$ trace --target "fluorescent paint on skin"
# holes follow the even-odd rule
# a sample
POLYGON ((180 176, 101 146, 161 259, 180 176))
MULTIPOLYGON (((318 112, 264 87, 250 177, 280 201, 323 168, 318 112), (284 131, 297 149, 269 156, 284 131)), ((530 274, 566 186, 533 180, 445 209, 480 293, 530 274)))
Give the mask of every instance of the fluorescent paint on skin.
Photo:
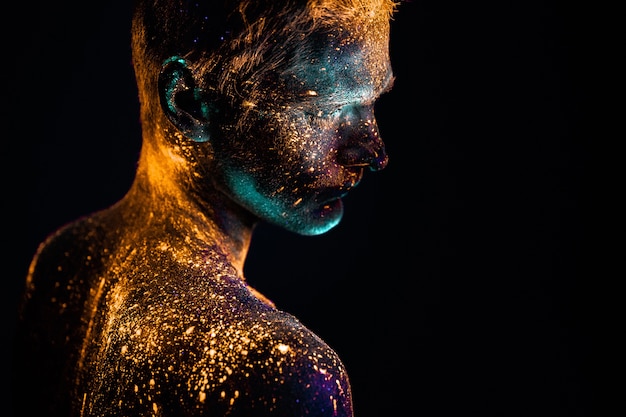
MULTIPOLYGON (((184 123, 176 124, 179 107, 174 83, 157 92, 154 88, 159 67, 168 55, 182 53, 177 42, 187 36, 192 43, 198 29, 177 25, 181 2, 170 2, 168 10, 133 23, 133 47, 140 98, 143 140, 136 178, 128 193, 117 204, 67 224, 40 245, 28 272, 18 342, 20 388, 24 398, 23 415, 60 415, 70 417, 140 416, 319 417, 354 417, 350 384, 346 369, 335 351, 294 316, 282 310, 248 285, 242 269, 255 224, 263 220, 297 233, 315 235, 337 226, 343 215, 342 197, 361 182, 365 170, 383 169, 387 160, 372 111, 375 100, 393 83, 388 56, 388 16, 385 11, 371 21, 370 11, 391 8, 385 0, 311 0, 284 4, 310 7, 326 24, 320 36, 282 39, 301 27, 287 19, 303 16, 292 9, 277 20, 292 28, 275 36, 279 50, 292 45, 300 55, 279 55, 280 68, 260 59, 259 44, 244 44, 243 60, 215 71, 228 75, 223 90, 210 83, 209 87, 228 97, 199 103, 204 116, 219 113, 207 142, 186 136, 184 123), (244 70, 255 67, 246 58, 269 70, 256 79, 244 70), (160 49, 171 40, 175 52, 160 49), (241 103, 241 107, 231 108, 220 101, 241 103)), ((246 3, 237 11, 279 4, 275 1, 246 3)), ((201 68, 218 68, 196 62, 192 75, 206 75, 201 68)), ((193 7, 221 8, 213 2, 196 2, 193 7)), ((206 21, 205 31, 222 23, 206 21)), ((187 65, 179 55, 171 62, 187 65)), ((195 99, 203 97, 199 90, 193 90, 195 99)), ((150 14, 155 3, 147 1, 150 14)), ((190 50, 189 60, 199 57, 190 50)))
POLYGON ((390 89, 393 81, 387 46, 389 37, 368 37, 355 43, 332 34, 310 41, 316 43, 303 49, 311 52, 305 56, 300 56, 277 83, 260 84, 257 91, 243 102, 252 112, 248 131, 234 140, 241 143, 241 152, 235 155, 227 154, 217 156, 227 168, 225 179, 229 195, 261 219, 303 235, 316 235, 325 233, 339 224, 343 216, 342 198, 362 180, 364 169, 379 170, 386 165, 386 155, 373 112, 373 106, 379 96, 390 89))
POLYGON ((281 192, 277 191, 269 195, 255 187, 254 180, 247 174, 240 171, 229 173, 230 186, 234 194, 240 196, 243 201, 251 205, 256 213, 265 218, 278 220, 284 227, 305 235, 316 235, 324 233, 334 227, 341 221, 343 214, 342 201, 338 198, 331 202, 326 202, 318 206, 316 213, 310 213, 305 216, 311 219, 304 223, 299 220, 304 216, 290 214, 297 210, 303 201, 302 197, 296 199, 283 197, 281 192))
MULTIPOLYGON (((187 64, 186 62, 183 58, 175 56, 167 59, 164 63, 164 65, 168 64, 169 63, 176 62, 182 65, 182 66, 186 66, 187 64)), ((176 89, 176 86, 173 82, 171 85, 167 86, 167 91, 168 89, 167 95, 173 98, 174 94, 174 90, 176 89)), ((176 111, 175 104, 171 102, 168 102, 167 105, 168 107, 171 112, 175 112, 176 111)))
MULTIPOLYGON (((156 302, 137 304, 137 296, 126 298, 126 304, 115 322, 110 322, 116 329, 116 338, 99 348, 98 355, 115 361, 109 364, 100 363, 99 379, 93 382, 107 388, 100 390, 99 397, 88 399, 95 404, 106 404, 106 399, 116 388, 108 382, 135 368, 136 360, 153 363, 152 368, 166 371, 134 376, 145 383, 136 385, 125 400, 132 404, 149 404, 161 397, 171 381, 170 375, 188 375, 189 379, 180 381, 181 386, 170 394, 179 395, 181 403, 204 403, 215 404, 213 410, 238 410, 242 401, 256 403, 271 412, 288 401, 300 402, 303 411, 335 407, 340 394, 345 398, 345 371, 332 351, 318 340, 311 339, 309 332, 294 318, 262 305, 251 310, 249 305, 241 305, 239 300, 249 300, 250 296, 240 283, 226 276, 221 283, 223 296, 218 296, 210 286, 195 281, 196 288, 192 291, 170 284, 162 289, 167 296, 160 296, 156 302), (280 383, 269 392, 265 380, 280 382, 288 380, 295 371, 314 391, 304 396, 284 391, 280 383), (277 318, 293 330, 288 333, 277 333, 273 323, 277 318), (164 362, 164 352, 178 353, 176 361, 164 362), (202 304, 194 305, 193 300, 205 300, 202 304), (235 313, 221 315, 221 311, 235 313), (303 373, 301 367, 307 367, 307 371, 303 373), (180 305, 191 307, 180 309, 180 305)), ((154 295, 154 290, 145 285, 145 294, 154 295)), ((345 409, 346 405, 342 403, 340 409, 345 409)))

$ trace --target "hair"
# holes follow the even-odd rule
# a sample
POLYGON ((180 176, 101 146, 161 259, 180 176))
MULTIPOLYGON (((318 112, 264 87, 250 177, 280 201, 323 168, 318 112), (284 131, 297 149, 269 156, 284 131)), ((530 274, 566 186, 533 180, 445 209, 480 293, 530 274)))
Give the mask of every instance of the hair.
POLYGON ((294 57, 307 53, 302 50, 304 39, 315 33, 323 33, 339 27, 350 27, 356 36, 367 30, 387 30, 398 3, 391 0, 209 0, 201 1, 179 0, 135 0, 132 24, 132 57, 142 109, 142 117, 154 117, 153 111, 157 106, 157 80, 162 64, 166 59, 176 56, 187 59, 193 72, 202 74, 202 88, 228 98, 233 102, 243 98, 245 88, 254 88, 254 82, 267 74, 284 70, 294 57))

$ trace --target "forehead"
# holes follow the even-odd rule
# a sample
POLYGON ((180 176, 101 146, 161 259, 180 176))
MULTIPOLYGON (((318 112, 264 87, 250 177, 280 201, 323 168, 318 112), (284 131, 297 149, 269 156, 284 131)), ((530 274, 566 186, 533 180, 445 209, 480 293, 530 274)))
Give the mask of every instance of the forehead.
POLYGON ((331 33, 318 34, 306 38, 302 46, 294 56, 287 71, 283 73, 282 78, 299 96, 305 95, 334 103, 365 102, 372 101, 390 88, 393 77, 388 49, 389 39, 389 31, 379 31, 363 33, 356 36, 343 28, 339 28, 331 33))

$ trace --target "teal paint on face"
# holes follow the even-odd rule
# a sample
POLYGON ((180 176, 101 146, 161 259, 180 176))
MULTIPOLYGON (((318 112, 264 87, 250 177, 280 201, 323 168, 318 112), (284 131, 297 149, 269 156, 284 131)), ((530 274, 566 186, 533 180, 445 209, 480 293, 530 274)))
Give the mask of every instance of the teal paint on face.
POLYGON ((290 87, 296 86, 300 91, 299 95, 304 105, 311 102, 312 108, 305 111, 315 117, 324 118, 336 116, 345 106, 369 105, 391 88, 393 77, 389 61, 385 59, 372 59, 371 56, 376 54, 371 50, 351 44, 336 48, 332 46, 323 48, 312 58, 292 67, 287 73, 287 78, 292 81, 287 83, 290 87), (297 79, 297 83, 292 82, 297 79))
POLYGON ((336 226, 341 220, 343 216, 343 206, 339 198, 333 203, 332 211, 330 204, 321 210, 326 212, 306 213, 308 207, 305 203, 299 207, 289 201, 289 195, 284 195, 280 193, 264 193, 258 188, 255 180, 249 175, 240 171, 228 169, 227 180, 234 197, 238 199, 241 204, 257 215, 269 222, 287 229, 298 234, 311 236, 325 233, 336 226))
POLYGON ((366 169, 379 170, 386 164, 386 153, 376 125, 373 106, 380 95, 391 88, 393 77, 386 48, 387 38, 361 39, 357 44, 338 40, 329 47, 325 33, 323 37, 306 39, 309 44, 294 56, 278 78, 266 78, 255 84, 255 89, 245 97, 247 122, 243 129, 223 131, 227 137, 214 141, 215 157, 221 161, 225 191, 238 203, 262 220, 302 235, 317 235, 325 233, 339 224, 344 214, 342 198, 360 183, 366 169))

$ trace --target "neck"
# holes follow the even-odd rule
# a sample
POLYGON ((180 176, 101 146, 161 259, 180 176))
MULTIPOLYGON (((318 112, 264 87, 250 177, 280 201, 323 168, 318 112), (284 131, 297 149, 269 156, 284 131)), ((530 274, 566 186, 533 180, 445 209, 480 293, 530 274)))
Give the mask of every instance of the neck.
POLYGON ((131 217, 127 220, 134 230, 141 229, 137 235, 144 235, 156 244, 167 247, 174 257, 192 267, 211 268, 206 262, 208 253, 219 256, 232 266, 241 279, 245 279, 243 269, 256 220, 250 213, 238 205, 221 192, 212 187, 202 187, 202 194, 180 186, 176 178, 172 179, 171 174, 155 176, 140 169, 131 188, 120 204, 124 207, 122 211, 131 217))

